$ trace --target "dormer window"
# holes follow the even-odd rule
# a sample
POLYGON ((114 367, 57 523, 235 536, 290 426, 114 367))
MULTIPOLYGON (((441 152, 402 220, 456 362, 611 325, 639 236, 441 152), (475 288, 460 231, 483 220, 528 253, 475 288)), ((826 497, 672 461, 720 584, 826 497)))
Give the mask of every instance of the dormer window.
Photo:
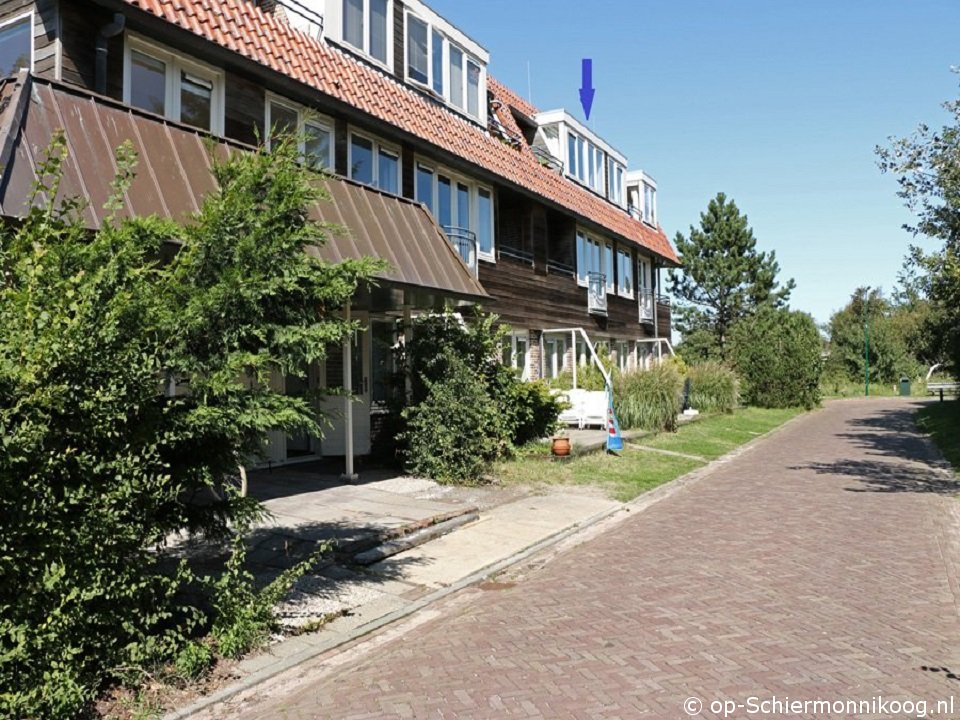
POLYGON ((644 181, 643 186, 643 221, 651 225, 656 225, 656 187, 649 183, 644 181))
POLYGON ((6 77, 14 74, 22 68, 29 70, 32 66, 32 14, 26 14, 9 22, 0 24, 0 77, 6 77))
POLYGON ((389 60, 389 32, 390 4, 389 0, 343 0, 342 27, 342 41, 386 66, 389 60))
POLYGON ((406 16, 406 80, 432 92, 435 97, 443 100, 452 107, 483 123, 484 104, 480 102, 485 86, 485 71, 481 60, 477 59, 466 48, 448 36, 448 29, 408 12, 406 16))

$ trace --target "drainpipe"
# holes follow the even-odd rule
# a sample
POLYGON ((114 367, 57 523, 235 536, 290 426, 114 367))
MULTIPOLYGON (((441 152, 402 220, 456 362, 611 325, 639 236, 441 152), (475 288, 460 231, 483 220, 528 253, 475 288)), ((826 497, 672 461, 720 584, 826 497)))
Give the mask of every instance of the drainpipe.
POLYGON ((112 22, 101 27, 96 38, 95 73, 95 90, 98 94, 105 95, 107 90, 107 75, 108 41, 123 32, 125 25, 125 15, 116 12, 112 22))

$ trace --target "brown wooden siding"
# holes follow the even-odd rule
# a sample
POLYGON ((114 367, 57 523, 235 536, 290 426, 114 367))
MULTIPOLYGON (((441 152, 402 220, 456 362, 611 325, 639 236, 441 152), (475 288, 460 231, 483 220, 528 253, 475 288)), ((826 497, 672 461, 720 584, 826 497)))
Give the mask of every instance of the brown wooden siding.
MULTIPOLYGON (((94 89, 95 81, 95 71, 96 39, 100 28, 113 21, 113 13, 94 5, 86 3, 81 5, 70 2, 60 2, 59 26, 61 30, 61 79, 66 82, 89 89, 94 89)), ((121 100, 123 92, 123 34, 110 39, 108 46, 107 77, 106 95, 121 100)))
POLYGON ((415 154, 412 147, 406 144, 402 146, 401 155, 401 194, 405 197, 415 199, 415 154))
POLYGON ((343 176, 349 176, 348 161, 349 163, 348 146, 349 140, 348 123, 343 118, 336 118, 334 130, 334 158, 335 172, 343 176))
POLYGON ((394 73, 399 80, 403 81, 405 75, 405 51, 404 24, 405 6, 403 2, 398 0, 393 4, 394 10, 394 48, 393 52, 394 68, 394 73))

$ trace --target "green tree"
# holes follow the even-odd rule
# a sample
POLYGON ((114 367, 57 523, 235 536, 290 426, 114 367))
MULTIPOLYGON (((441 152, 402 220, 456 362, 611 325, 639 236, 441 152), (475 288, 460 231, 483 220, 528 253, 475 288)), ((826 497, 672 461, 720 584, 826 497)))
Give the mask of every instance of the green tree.
POLYGON ((822 368, 822 340, 815 322, 809 314, 767 305, 750 317, 741 320, 731 329, 730 352, 733 365, 742 382, 742 398, 746 404, 762 407, 781 407, 802 406, 808 408, 818 405, 821 399, 819 387, 822 368))
POLYGON ((931 304, 929 326, 942 341, 941 352, 952 362, 954 374, 960 373, 960 99, 942 105, 951 117, 950 122, 939 129, 933 129, 923 123, 911 136, 891 139, 890 146, 876 148, 881 171, 896 175, 899 186, 898 195, 915 215, 916 221, 903 227, 916 236, 930 237, 943 243, 940 250, 928 254, 911 247, 910 257, 928 279, 926 287, 931 304))
POLYGON ((869 333, 870 382, 896 383, 901 376, 916 377, 920 371, 920 363, 911 344, 918 333, 918 323, 922 322, 921 311, 906 305, 898 305, 885 298, 879 289, 858 288, 847 305, 832 316, 828 326, 829 340, 829 355, 825 365, 828 377, 838 377, 857 382, 865 379, 865 354, 867 322, 869 333))
MULTIPOLYGON (((297 373, 354 329, 334 314, 382 265, 365 259, 330 266, 303 251, 324 241, 324 227, 309 219, 308 208, 320 195, 312 173, 299 165, 295 141, 274 142, 272 152, 232 153, 230 159, 212 162, 218 189, 205 198, 201 211, 184 225, 157 219, 119 219, 120 201, 133 177, 135 157, 123 147, 112 215, 96 233, 86 231, 76 201, 57 205, 39 202, 22 224, 0 229, 0 517, 0 716, 9 717, 75 718, 103 681, 123 668, 171 658, 197 623, 204 623, 196 593, 183 593, 193 579, 186 567, 172 562, 167 546, 170 536, 184 529, 220 535, 257 512, 256 504, 234 492, 213 493, 242 461, 259 453, 267 430, 319 432, 318 417, 309 402, 270 390, 270 372, 297 373), (177 381, 179 393, 163 392, 177 381)), ((52 186, 37 186, 35 199, 56 197, 66 145, 59 137, 38 177, 53 178, 52 186)))
POLYGON ((684 337, 696 338, 696 355, 725 358, 728 333, 733 324, 764 306, 781 307, 786 304, 795 285, 792 279, 780 287, 777 277, 780 270, 774 252, 757 251, 755 237, 746 217, 724 193, 718 193, 701 215, 699 229, 691 226, 687 237, 678 232, 675 241, 683 270, 671 272, 670 289, 679 302, 675 314, 675 325, 684 337))

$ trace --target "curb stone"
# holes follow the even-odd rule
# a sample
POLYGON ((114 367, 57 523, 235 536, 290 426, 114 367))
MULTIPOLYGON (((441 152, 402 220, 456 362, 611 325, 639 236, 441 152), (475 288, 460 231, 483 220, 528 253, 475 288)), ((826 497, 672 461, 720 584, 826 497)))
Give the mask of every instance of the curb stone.
POLYGON ((603 511, 548 536, 519 551, 404 606, 360 625, 345 633, 329 633, 328 637, 302 651, 265 666, 233 684, 164 715, 162 720, 187 720, 195 715, 260 687, 302 664, 317 657, 412 615, 467 587, 478 584, 542 552, 562 545, 564 550, 591 539, 586 531, 602 524, 598 532, 605 530, 697 483, 710 475, 716 469, 753 449, 756 445, 815 412, 815 410, 802 413, 701 467, 655 488, 626 503, 603 511))

